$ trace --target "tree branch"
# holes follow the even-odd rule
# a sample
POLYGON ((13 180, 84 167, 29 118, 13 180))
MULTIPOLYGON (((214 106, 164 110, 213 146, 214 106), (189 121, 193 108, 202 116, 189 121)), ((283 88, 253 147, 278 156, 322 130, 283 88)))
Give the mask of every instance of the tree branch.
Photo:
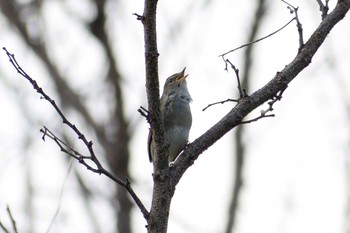
POLYGON ((300 72, 310 64, 313 57, 332 29, 338 22, 344 18, 350 7, 350 0, 339 0, 335 8, 320 24, 305 44, 303 48, 297 56, 281 71, 276 74, 273 79, 269 81, 266 85, 249 96, 243 99, 225 116, 221 120, 193 142, 182 152, 174 163, 170 170, 170 174, 172 178, 172 191, 174 191, 177 184, 187 169, 192 165, 199 155, 212 145, 228 132, 241 123, 244 117, 259 106, 275 96, 280 91, 286 88, 286 87, 300 72))
MULTIPOLYGON (((92 17, 90 22, 83 20, 79 20, 82 27, 91 37, 94 36, 100 44, 107 60, 105 70, 107 71, 99 76, 100 82, 114 94, 113 98, 108 104, 108 108, 112 110, 108 120, 101 124, 99 122, 100 118, 96 118, 92 117, 94 109, 87 107, 84 96, 73 91, 72 87, 67 83, 68 77, 63 77, 60 71, 58 63, 55 63, 54 54, 50 50, 50 45, 46 43, 48 39, 45 28, 46 23, 41 22, 45 17, 43 6, 43 1, 30 1, 27 3, 21 3, 17 0, 0 0, 0 9, 10 25, 15 28, 17 33, 34 53, 43 63, 49 73, 62 104, 62 109, 66 108, 70 108, 80 114, 81 117, 96 135, 96 140, 100 143, 105 155, 110 169, 117 177, 129 177, 129 169, 130 153, 129 148, 131 135, 136 131, 130 129, 129 121, 125 114, 123 91, 121 86, 122 78, 118 68, 118 60, 111 45, 111 41, 109 26, 106 19, 111 12, 106 10, 107 0, 95 0, 89 1, 96 10, 92 17), (35 17, 34 24, 29 22, 27 17, 31 18, 35 17), (37 26, 33 32, 33 25, 37 26), (25 12, 30 12, 30 14, 22 14, 25 12)), ((112 195, 119 207, 114 209, 117 226, 119 232, 131 232, 131 213, 133 205, 127 193, 121 188, 115 188, 116 195, 112 195)), ((69 7, 65 6, 65 3, 61 2, 64 11, 69 14, 69 7)), ((71 25, 67 25, 67 30, 75 28, 71 25)), ((94 87, 93 90, 98 91, 94 87)))
POLYGON ((43 134, 43 140, 47 136, 53 140, 59 147, 61 151, 67 154, 77 160, 82 164, 89 170, 99 174, 103 174, 120 185, 126 189, 134 200, 137 205, 140 209, 146 219, 148 218, 149 214, 147 210, 144 206, 141 201, 131 188, 130 183, 127 179, 123 181, 109 172, 103 167, 98 159, 95 154, 92 141, 87 140, 84 134, 72 123, 68 120, 62 111, 57 105, 55 101, 48 95, 44 91, 37 83, 37 82, 28 75, 21 67, 16 60, 13 54, 9 53, 7 49, 3 48, 11 63, 19 74, 30 82, 33 87, 45 100, 49 102, 59 115, 64 123, 71 129, 72 129, 77 136, 79 140, 81 140, 89 151, 89 156, 84 156, 69 146, 57 137, 50 131, 45 127, 41 131, 43 134), (85 160, 90 160, 97 166, 95 168, 89 165, 85 160))

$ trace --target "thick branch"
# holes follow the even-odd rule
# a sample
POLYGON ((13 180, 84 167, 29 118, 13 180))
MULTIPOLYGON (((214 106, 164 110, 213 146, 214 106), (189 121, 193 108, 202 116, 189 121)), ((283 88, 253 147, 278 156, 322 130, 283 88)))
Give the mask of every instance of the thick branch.
POLYGON ((251 95, 243 99, 225 116, 216 124, 205 133, 188 146, 178 158, 173 165, 170 171, 170 174, 172 178, 172 191, 174 191, 176 185, 187 169, 191 166, 201 153, 212 145, 228 132, 236 126, 240 124, 244 117, 259 106, 275 96, 278 92, 283 90, 299 73, 311 63, 311 60, 331 30, 338 22, 344 18, 350 7, 350 0, 339 0, 337 5, 333 11, 324 19, 312 35, 298 55, 294 59, 291 63, 286 66, 281 72, 277 72, 274 78, 263 87, 255 92, 251 95))
POLYGON ((166 154, 167 150, 165 146, 164 131, 164 127, 161 120, 160 111, 158 69, 158 54, 157 45, 156 22, 156 18, 157 0, 146 0, 145 4, 143 17, 141 19, 144 26, 145 53, 146 75, 146 85, 148 102, 149 122, 151 126, 151 130, 155 144, 155 158, 153 163, 154 167, 154 171, 153 178, 154 182, 153 195, 150 216, 148 220, 148 232, 154 232, 161 233, 167 231, 169 213, 171 197, 169 193, 170 187, 170 180, 168 162, 166 154))

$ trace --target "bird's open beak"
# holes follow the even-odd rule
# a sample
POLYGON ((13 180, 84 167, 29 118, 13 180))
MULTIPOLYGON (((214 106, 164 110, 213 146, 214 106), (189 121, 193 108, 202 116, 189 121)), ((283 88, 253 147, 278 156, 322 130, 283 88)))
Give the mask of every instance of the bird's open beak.
POLYGON ((186 80, 186 79, 188 75, 189 74, 185 75, 186 66, 179 74, 179 76, 177 78, 178 81, 181 81, 186 80))

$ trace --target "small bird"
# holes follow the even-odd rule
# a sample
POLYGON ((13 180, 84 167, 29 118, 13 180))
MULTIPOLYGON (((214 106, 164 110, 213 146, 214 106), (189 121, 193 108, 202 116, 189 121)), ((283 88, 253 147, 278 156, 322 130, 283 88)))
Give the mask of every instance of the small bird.
MULTIPOLYGON (((188 141, 189 133, 192 123, 192 118, 190 106, 192 99, 187 88, 186 78, 189 74, 185 75, 186 66, 181 72, 174 74, 168 78, 165 83, 163 93, 160 99, 160 111, 164 126, 166 143, 168 143, 169 155, 168 159, 169 163, 175 160, 178 155, 185 147, 188 141)), ((154 158, 154 152, 155 148, 151 130, 150 130, 148 138, 148 151, 150 162, 152 162, 154 158)))

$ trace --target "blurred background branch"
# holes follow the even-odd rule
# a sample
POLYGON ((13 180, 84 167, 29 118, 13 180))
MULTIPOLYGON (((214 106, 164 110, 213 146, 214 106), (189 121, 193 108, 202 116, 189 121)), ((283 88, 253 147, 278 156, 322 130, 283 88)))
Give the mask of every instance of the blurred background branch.
MULTIPOLYGON (((245 125, 241 125, 236 128, 233 141, 234 141, 235 149, 233 155, 234 160, 233 167, 234 175, 232 181, 232 194, 228 210, 228 215, 225 233, 233 232, 234 227, 236 222, 239 205, 239 199, 244 181, 244 175, 243 173, 244 169, 244 165, 246 154, 246 147, 250 145, 244 142, 244 133, 245 125)), ((265 0, 257 0, 255 4, 255 12, 251 21, 250 31, 246 40, 247 41, 252 41, 256 40, 258 33, 260 29, 263 25, 265 17, 268 11, 265 0)), ((241 77, 242 87, 248 91, 251 91, 251 86, 250 84, 251 80, 252 70, 254 66, 255 59, 254 58, 254 52, 255 44, 247 47, 242 55, 243 64, 243 68, 241 73, 241 77)))
MULTIPOLYGON (((21 38, 31 50, 41 61, 47 69, 59 99, 57 102, 61 103, 65 109, 77 112, 82 120, 96 137, 106 157, 107 167, 118 177, 130 177, 129 168, 129 149, 131 134, 128 129, 129 124, 125 116, 123 95, 121 87, 122 80, 118 66, 118 62, 110 44, 111 38, 107 31, 108 26, 106 20, 106 5, 107 1, 102 1, 98 0, 90 2, 95 9, 95 13, 90 22, 86 21, 85 33, 90 33, 100 44, 104 49, 104 54, 106 61, 106 70, 99 78, 114 96, 109 103, 111 114, 107 122, 102 124, 94 119, 91 112, 96 110, 87 107, 84 100, 84 96, 78 94, 71 86, 70 77, 66 76, 55 61, 55 59, 50 51, 50 46, 47 42, 47 33, 45 29, 44 15, 45 11, 43 1, 33 1, 25 3, 18 1, 14 1, 0 0, 0 7, 3 14, 11 25, 18 33, 21 38), (36 31, 32 30, 34 26, 36 31)), ((131 232, 131 212, 132 204, 128 195, 123 188, 115 186, 116 193, 112 202, 115 207, 115 216, 118 232, 131 232)), ((90 189, 94 187, 84 185, 83 181, 79 178, 79 184, 82 190, 90 189)), ((89 204, 85 203, 89 214, 88 208, 89 204)), ((91 223, 96 223, 96 221, 91 221, 91 223)), ((98 229, 97 225, 93 226, 98 229)))

